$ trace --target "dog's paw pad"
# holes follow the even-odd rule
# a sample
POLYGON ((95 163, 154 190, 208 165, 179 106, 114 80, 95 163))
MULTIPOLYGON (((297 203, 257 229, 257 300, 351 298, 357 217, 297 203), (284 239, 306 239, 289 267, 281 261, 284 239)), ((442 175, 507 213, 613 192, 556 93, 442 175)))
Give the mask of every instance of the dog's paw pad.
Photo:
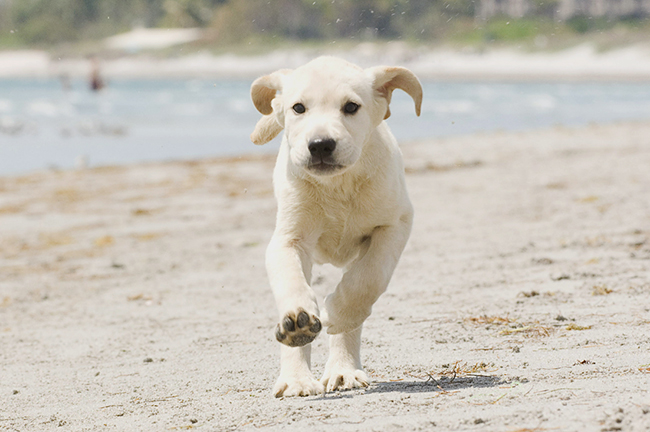
POLYGON ((278 341, 286 345, 293 347, 298 347, 303 346, 313 341, 321 330, 322 325, 318 317, 314 315, 310 315, 302 309, 297 315, 292 313, 285 315, 280 324, 277 325, 275 335, 278 341))

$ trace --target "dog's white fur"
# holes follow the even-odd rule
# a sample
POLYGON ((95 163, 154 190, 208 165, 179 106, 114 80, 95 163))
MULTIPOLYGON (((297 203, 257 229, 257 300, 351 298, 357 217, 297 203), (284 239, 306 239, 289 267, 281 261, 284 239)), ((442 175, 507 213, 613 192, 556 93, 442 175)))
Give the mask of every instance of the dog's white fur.
POLYGON ((389 105, 393 89, 402 89, 413 98, 419 116, 423 90, 415 75, 406 69, 397 67, 373 67, 365 70, 338 58, 320 57, 294 70, 281 70, 257 79, 252 85, 251 94, 255 106, 263 115, 250 138, 255 144, 265 144, 285 129, 273 177, 278 209, 276 227, 266 255, 266 267, 280 316, 276 336, 283 344, 281 350, 281 372, 274 389, 275 396, 302 396, 365 386, 369 383, 360 361, 360 341, 362 325, 378 297, 385 291, 410 234, 413 212, 406 190, 401 152, 384 119, 390 115, 389 105), (312 263, 329 263, 344 269, 343 277, 334 292, 325 298, 323 309, 319 311, 316 295, 310 286, 312 263), (320 330, 322 322, 330 336, 330 354, 322 380, 316 381, 310 369, 310 343, 320 330), (310 143, 318 139, 335 140, 336 147, 325 163, 314 165, 314 158, 310 152, 310 143), (360 107, 354 114, 345 113, 345 106, 351 102, 360 107), (294 110, 295 104, 302 104, 304 112, 294 110))

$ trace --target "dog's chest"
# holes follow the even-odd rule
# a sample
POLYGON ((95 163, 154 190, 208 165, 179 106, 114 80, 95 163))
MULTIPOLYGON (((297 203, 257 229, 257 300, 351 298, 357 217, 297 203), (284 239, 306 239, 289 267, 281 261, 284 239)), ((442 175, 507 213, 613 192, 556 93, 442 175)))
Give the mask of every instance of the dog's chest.
POLYGON ((319 232, 319 236, 316 246, 314 260, 319 263, 329 263, 342 268, 356 258, 364 247, 364 243, 369 239, 375 227, 382 223, 373 209, 363 209, 358 207, 358 203, 351 203, 335 205, 330 204, 324 207, 319 232))

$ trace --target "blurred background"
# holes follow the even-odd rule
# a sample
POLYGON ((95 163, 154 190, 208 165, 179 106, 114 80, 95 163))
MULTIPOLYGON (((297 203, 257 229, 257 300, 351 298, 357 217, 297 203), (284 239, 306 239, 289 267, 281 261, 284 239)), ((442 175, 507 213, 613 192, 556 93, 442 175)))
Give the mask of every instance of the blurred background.
POLYGON ((249 99, 249 85, 255 77, 283 67, 296 67, 321 54, 339 55, 365 67, 383 63, 407 66, 422 79, 425 92, 422 118, 413 117, 412 102, 404 95, 396 93, 389 125, 401 141, 500 130, 522 130, 650 118, 650 0, 269 0, 0 0, 0 177, 47 168, 56 169, 241 154, 277 149, 278 140, 258 149, 247 139, 259 116, 249 99))

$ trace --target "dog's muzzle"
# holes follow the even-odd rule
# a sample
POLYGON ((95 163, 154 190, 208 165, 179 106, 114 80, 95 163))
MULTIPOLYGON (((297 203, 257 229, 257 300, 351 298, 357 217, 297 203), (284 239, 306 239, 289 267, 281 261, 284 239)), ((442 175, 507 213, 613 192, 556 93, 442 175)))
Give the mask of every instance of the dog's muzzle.
POLYGON ((338 164, 333 156, 334 151, 336 148, 336 140, 329 138, 318 138, 310 141, 308 144, 308 149, 311 155, 310 161, 308 165, 308 169, 317 173, 322 174, 330 173, 343 167, 338 164))

